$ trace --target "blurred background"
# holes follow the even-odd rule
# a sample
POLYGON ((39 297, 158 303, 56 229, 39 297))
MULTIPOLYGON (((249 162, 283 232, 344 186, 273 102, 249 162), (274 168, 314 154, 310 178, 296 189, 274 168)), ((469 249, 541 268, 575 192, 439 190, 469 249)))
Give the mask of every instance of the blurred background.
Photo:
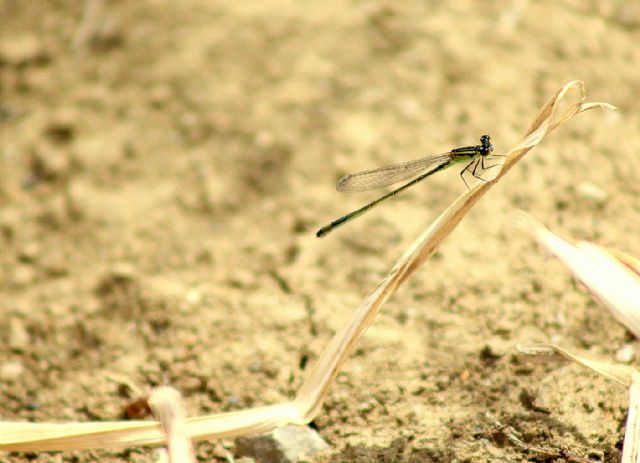
MULTIPOLYGON (((589 100, 616 104, 618 112, 591 111, 578 116, 539 145, 477 205, 421 271, 386 306, 345 367, 314 425, 332 448, 326 461, 353 461, 353 446, 372 461, 383 453, 394 461, 619 461, 627 391, 575 366, 547 367, 521 364, 511 349, 517 343, 553 341, 610 361, 623 348, 634 353, 638 343, 574 282, 568 272, 510 225, 514 211, 524 209, 567 238, 592 240, 637 255, 640 249, 639 163, 640 133, 640 3, 622 0, 366 1, 62 1, 32 2, 0 0, 0 414, 4 420, 76 421, 120 419, 126 403, 166 378, 183 393, 191 416, 240 409, 292 399, 308 368, 366 293, 383 277, 403 250, 465 188, 455 168, 440 173, 321 240, 314 237, 317 228, 377 197, 379 192, 344 194, 335 191, 335 181, 344 174, 476 144, 481 134, 489 133, 499 155, 519 140, 545 101, 568 79, 585 80, 589 100), (521 446, 505 438, 500 423, 520 433, 521 446)), ((150 450, 17 455, 14 461, 153 461, 150 450)), ((207 461, 225 461, 231 441, 198 443, 198 456, 207 461)))

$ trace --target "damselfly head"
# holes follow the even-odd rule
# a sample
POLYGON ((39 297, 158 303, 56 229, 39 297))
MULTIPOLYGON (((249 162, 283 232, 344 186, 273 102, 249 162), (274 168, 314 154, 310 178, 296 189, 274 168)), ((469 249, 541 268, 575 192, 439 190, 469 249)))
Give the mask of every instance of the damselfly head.
POLYGON ((480 152, 482 155, 486 155, 490 152, 494 150, 494 146, 491 144, 490 137, 489 135, 482 135, 480 139, 481 144, 480 147, 480 152))

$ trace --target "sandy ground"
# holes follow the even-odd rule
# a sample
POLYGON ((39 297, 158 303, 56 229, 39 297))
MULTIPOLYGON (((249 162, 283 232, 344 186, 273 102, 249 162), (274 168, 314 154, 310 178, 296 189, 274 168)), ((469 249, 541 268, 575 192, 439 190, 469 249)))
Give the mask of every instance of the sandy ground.
MULTIPOLYGON (((499 154, 518 140, 544 101, 567 79, 584 79, 591 100, 607 101, 621 108, 616 114, 593 111, 579 116, 536 148, 478 204, 425 267, 385 307, 345 367, 314 424, 333 449, 323 461, 534 462, 619 461, 627 391, 576 366, 527 364, 513 354, 516 343, 553 341, 596 358, 613 360, 618 349, 639 343, 573 281, 569 272, 511 226, 513 212, 523 208, 566 237, 593 240, 637 255, 640 250, 640 113, 640 5, 629 1, 322 1, 112 1, 82 25, 83 1, 0 1, 0 416, 5 420, 116 420, 136 394, 123 383, 145 391, 167 378, 185 397, 190 414, 210 414, 292 399, 308 368, 361 299, 378 282, 409 243, 465 188, 454 170, 444 172, 321 240, 313 235, 319 226, 377 197, 377 192, 345 195, 334 191, 335 180, 343 174, 476 143, 481 134, 490 133, 499 154)), ((4 455, 2 461, 101 462, 154 461, 149 448, 119 452, 107 451, 4 455)), ((230 441, 198 443, 200 461, 225 461, 230 441)))

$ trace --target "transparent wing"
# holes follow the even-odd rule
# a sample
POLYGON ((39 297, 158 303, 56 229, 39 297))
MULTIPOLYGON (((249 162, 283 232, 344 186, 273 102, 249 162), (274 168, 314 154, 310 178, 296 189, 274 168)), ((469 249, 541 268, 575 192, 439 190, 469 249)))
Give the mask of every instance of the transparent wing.
POLYGON ((431 167, 442 164, 451 160, 452 155, 451 151, 443 154, 429 156, 415 160, 369 170, 362 171, 357 173, 346 175, 339 179, 336 185, 337 190, 343 192, 354 192, 371 190, 381 188, 401 181, 414 176, 431 167))

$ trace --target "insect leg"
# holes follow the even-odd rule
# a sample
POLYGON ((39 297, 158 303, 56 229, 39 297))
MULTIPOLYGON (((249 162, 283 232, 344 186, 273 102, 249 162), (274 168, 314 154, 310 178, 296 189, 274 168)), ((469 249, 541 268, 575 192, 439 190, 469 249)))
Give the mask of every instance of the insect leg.
MULTIPOLYGON (((468 190, 470 190, 470 188, 468 184, 464 178, 464 173, 468 171, 470 171, 471 166, 475 163, 477 167, 477 162, 478 164, 479 160, 472 160, 469 164, 468 163, 462 171, 461 171, 460 175, 468 190)), ((474 169, 475 171, 475 166, 474 169)))
POLYGON ((485 169, 484 166, 484 157, 481 157, 481 158, 477 160, 475 165, 472 171, 472 175, 476 178, 477 178, 483 181, 487 181, 479 175, 476 174, 476 173, 478 166, 481 166, 483 171, 485 169))

